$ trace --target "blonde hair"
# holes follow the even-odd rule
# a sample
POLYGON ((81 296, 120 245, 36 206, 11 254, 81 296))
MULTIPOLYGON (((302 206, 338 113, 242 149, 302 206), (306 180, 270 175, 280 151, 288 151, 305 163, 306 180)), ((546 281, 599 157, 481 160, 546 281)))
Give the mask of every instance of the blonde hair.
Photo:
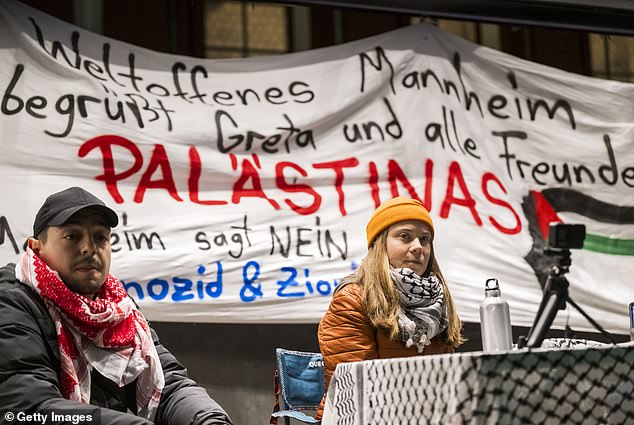
MULTIPOLYGON (((387 332, 391 339, 395 339, 399 334, 398 319, 400 309, 399 294, 389 274, 390 266, 387 251, 387 239, 388 229, 384 229, 374 240, 366 256, 355 273, 356 279, 361 288, 362 297, 365 313, 372 325, 387 332)), ((462 324, 456 312, 450 292, 436 260, 432 243, 431 256, 425 275, 434 272, 443 285, 448 322, 447 333, 447 341, 456 348, 465 341, 461 333, 462 324)))

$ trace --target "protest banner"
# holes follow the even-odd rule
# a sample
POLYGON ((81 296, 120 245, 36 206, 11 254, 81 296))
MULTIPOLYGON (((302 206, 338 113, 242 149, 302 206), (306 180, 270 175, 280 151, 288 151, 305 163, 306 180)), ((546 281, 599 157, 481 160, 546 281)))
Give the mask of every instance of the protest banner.
MULTIPOLYGON (((15 262, 30 231, 34 215, 47 195, 70 186, 82 186, 101 198, 119 213, 120 225, 112 231, 113 271, 151 320, 250 323, 315 323, 323 316, 337 282, 356 268, 365 254, 365 225, 377 204, 399 194, 419 199, 430 211, 436 227, 435 251, 463 321, 477 322, 486 278, 497 277, 510 306, 513 325, 531 326, 540 301, 549 259, 542 252, 548 222, 585 223, 588 235, 584 249, 572 251, 569 295, 606 329, 624 333, 628 327, 627 304, 634 299, 630 278, 634 263, 634 85, 581 76, 520 59, 473 43, 424 23, 344 45, 279 56, 225 60, 210 60, 163 54, 110 39, 65 23, 14 1, 0 3, 0 182, 0 261, 15 262)), ((584 318, 570 308, 554 322, 581 330, 593 330, 584 318)))

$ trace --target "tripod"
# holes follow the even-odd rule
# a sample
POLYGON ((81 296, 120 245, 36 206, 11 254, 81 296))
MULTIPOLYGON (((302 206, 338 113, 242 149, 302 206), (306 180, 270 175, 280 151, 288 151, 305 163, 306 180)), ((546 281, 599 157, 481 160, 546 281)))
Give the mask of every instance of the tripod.
POLYGON ((607 332, 595 321, 580 308, 569 296, 568 291, 569 283, 565 276, 568 271, 571 264, 571 254, 569 249, 545 249, 543 253, 557 257, 557 264, 553 266, 549 272, 542 299, 532 326, 527 337, 520 337, 518 344, 518 348, 522 348, 525 346, 529 348, 540 347, 544 339, 545 334, 549 329, 558 311, 565 309, 567 302, 571 305, 595 327, 599 332, 610 340, 612 344, 616 344, 611 335, 607 332))

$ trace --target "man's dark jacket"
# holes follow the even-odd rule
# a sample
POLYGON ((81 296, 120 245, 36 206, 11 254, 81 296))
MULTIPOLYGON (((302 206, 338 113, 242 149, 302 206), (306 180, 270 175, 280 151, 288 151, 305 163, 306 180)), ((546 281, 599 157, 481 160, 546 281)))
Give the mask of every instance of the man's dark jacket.
MULTIPOLYGON (((5 412, 45 413, 52 409, 63 414, 81 410, 85 414, 90 414, 99 421, 92 422, 104 425, 115 424, 147 424, 151 422, 126 411, 136 412, 134 389, 135 381, 122 389, 113 382, 93 371, 91 375, 91 404, 87 405, 64 399, 60 390, 59 374, 60 368, 59 350, 54 322, 39 296, 30 288, 16 280, 14 263, 0 268, 0 424, 5 423, 5 412)), ((205 391, 187 376, 187 371, 170 352, 161 345, 155 332, 151 330, 165 378, 165 384, 154 423, 167 425, 204 424, 231 424, 227 414, 205 391)), ((49 414, 46 424, 50 424, 52 415, 49 414)))

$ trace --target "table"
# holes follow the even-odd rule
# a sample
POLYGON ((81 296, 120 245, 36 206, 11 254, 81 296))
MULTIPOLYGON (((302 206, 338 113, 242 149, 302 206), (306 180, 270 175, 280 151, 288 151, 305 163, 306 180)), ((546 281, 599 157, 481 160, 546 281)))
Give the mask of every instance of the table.
POLYGON ((634 424, 634 342, 621 345, 591 348, 514 350, 497 354, 474 352, 369 361, 339 364, 329 385, 322 425, 379 425, 434 424, 445 425, 474 424, 634 424))

